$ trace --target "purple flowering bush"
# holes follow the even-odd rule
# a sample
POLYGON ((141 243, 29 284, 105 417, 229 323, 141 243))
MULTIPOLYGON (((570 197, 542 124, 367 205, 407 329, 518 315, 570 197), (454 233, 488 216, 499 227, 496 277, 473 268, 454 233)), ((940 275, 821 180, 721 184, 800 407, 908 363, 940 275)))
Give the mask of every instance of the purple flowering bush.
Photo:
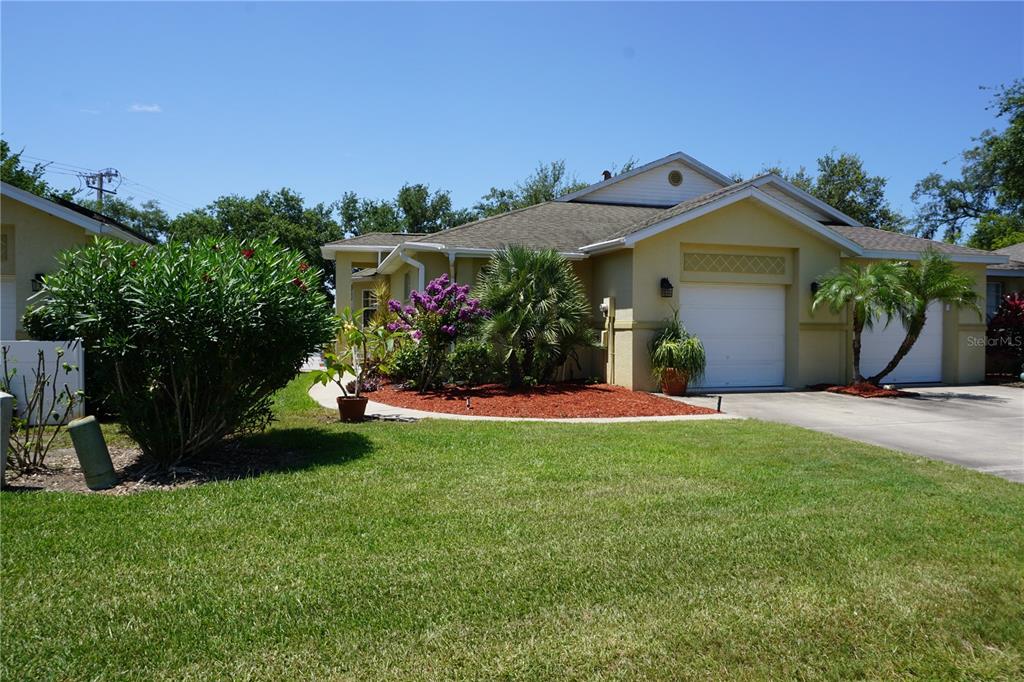
POLYGON ((410 295, 411 304, 405 305, 396 300, 389 301, 389 310, 396 314, 398 319, 388 324, 389 331, 408 331, 410 337, 418 344, 422 359, 422 365, 417 385, 421 391, 432 388, 442 375, 441 371, 456 341, 470 333, 475 325, 486 314, 479 300, 469 297, 469 286, 451 282, 447 274, 443 274, 427 284, 424 292, 412 291, 410 295))

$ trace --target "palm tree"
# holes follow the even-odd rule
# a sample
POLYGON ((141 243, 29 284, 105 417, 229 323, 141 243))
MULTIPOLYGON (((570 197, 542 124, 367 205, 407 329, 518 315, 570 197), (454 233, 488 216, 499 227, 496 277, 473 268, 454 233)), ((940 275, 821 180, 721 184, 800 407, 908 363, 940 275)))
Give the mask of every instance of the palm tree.
POLYGON ((909 294, 898 309, 906 331, 904 339, 894 356, 882 370, 867 380, 875 385, 893 371, 914 346, 924 327, 927 319, 927 310, 930 304, 935 301, 972 309, 982 318, 978 295, 975 289, 976 282, 971 276, 958 271, 951 259, 933 250, 924 253, 916 266, 903 266, 900 272, 900 285, 909 294))
POLYGON ((830 274, 821 282, 812 302, 812 312, 823 304, 835 313, 842 313, 849 305, 853 314, 853 332, 852 347, 854 383, 866 381, 860 371, 860 364, 862 333, 865 328, 872 328, 876 320, 885 319, 886 325, 897 314, 907 295, 902 285, 900 274, 903 267, 893 262, 877 262, 866 265, 851 263, 830 274))
POLYGON ((568 261, 553 250, 532 251, 520 246, 511 246, 494 255, 481 273, 476 293, 491 316, 482 324, 481 334, 499 354, 501 362, 506 368, 510 385, 517 388, 529 379, 536 382, 548 381, 567 360, 573 357, 577 347, 594 345, 594 333, 591 327, 591 310, 582 286, 568 261))

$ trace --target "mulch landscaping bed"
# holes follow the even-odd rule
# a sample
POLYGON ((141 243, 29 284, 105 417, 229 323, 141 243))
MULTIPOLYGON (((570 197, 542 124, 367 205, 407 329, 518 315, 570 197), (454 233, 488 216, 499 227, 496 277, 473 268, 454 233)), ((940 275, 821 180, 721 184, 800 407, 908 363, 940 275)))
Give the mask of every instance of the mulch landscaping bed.
POLYGON ((365 395, 372 400, 392 406, 440 413, 487 416, 543 418, 599 418, 714 414, 715 410, 691 405, 646 393, 606 384, 561 383, 514 390, 499 384, 492 384, 469 388, 450 387, 422 394, 393 385, 385 385, 376 391, 365 395))
POLYGON ((888 389, 868 383, 858 383, 860 384, 842 385, 820 384, 809 387, 810 389, 865 398, 897 398, 918 397, 918 393, 896 389, 888 389))

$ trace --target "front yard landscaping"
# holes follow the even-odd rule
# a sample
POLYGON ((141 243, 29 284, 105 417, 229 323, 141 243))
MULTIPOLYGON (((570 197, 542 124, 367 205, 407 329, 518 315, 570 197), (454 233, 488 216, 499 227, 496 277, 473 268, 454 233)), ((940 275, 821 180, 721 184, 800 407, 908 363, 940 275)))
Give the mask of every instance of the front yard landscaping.
POLYGON ((671 400, 646 393, 606 384, 588 384, 566 382, 519 389, 512 389, 500 384, 489 384, 472 387, 447 386, 441 389, 417 392, 387 384, 368 394, 371 399, 388 405, 432 412, 467 415, 534 418, 602 418, 714 414, 715 410, 671 400))
POLYGON ((4 679, 204 679, 783 678, 1021 678, 1024 670, 1024 487, 994 477, 801 429, 753 421, 585 425, 435 421, 342 425, 308 398, 309 377, 299 377, 275 397, 276 421, 266 433, 241 439, 241 448, 289 454, 279 469, 254 478, 128 496, 64 493, 2 493, 2 675, 4 679))

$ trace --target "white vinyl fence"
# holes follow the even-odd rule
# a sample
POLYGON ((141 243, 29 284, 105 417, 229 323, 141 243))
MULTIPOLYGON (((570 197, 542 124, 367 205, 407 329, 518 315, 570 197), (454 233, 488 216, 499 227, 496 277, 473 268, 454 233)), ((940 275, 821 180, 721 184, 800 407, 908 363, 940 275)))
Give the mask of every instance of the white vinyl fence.
MULTIPOLYGON (((20 417, 27 417, 23 412, 40 374, 39 351, 43 352, 43 375, 51 378, 56 377, 56 381, 46 387, 42 399, 43 417, 47 422, 55 423, 54 413, 63 416, 67 402, 65 387, 73 394, 84 390, 84 347, 80 340, 60 342, 22 341, 5 341, 0 341, 0 388, 15 396, 15 414, 20 417)), ((84 413, 84 401, 80 398, 65 420, 82 417, 84 413)), ((27 416, 31 424, 39 423, 39 411, 35 409, 33 414, 27 416)))

